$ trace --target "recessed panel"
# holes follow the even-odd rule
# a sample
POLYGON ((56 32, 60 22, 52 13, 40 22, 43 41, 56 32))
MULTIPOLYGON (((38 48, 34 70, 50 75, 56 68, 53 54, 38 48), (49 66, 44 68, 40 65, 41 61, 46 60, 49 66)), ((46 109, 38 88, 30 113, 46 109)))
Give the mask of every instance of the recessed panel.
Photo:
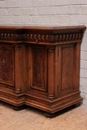
POLYGON ((32 48, 32 87, 36 89, 40 89, 41 91, 41 89, 45 91, 46 89, 46 67, 47 61, 46 60, 47 56, 46 58, 47 53, 46 55, 46 50, 42 48, 37 47, 39 48, 32 48))
POLYGON ((62 48, 62 87, 63 91, 64 89, 72 87, 73 71, 73 48, 71 47, 67 48, 62 48))
POLYGON ((13 84, 13 79, 14 81, 13 76, 13 67, 14 69, 13 64, 13 50, 11 46, 4 45, 0 45, 0 82, 7 84, 13 84))

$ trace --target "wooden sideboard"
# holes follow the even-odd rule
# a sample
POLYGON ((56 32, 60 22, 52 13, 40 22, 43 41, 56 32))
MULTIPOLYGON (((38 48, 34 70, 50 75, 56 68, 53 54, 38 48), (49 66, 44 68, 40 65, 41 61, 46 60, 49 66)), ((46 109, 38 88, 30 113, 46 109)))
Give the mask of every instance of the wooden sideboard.
POLYGON ((42 110, 49 113, 49 114, 53 114, 58 111, 63 109, 74 104, 76 104, 82 101, 82 98, 80 97, 79 84, 80 59, 80 47, 82 40, 84 32, 86 28, 85 26, 80 26, 58 27, 53 27, 23 26, 0 26, 0 100, 8 103, 13 105, 14 106, 19 107, 25 104, 42 110))

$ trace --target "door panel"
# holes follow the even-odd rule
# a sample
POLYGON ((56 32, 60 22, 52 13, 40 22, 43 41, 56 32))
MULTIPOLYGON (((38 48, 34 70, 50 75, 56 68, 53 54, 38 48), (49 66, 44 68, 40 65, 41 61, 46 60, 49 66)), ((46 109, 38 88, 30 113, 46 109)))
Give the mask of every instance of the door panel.
POLYGON ((13 85, 14 83, 14 62, 13 64, 14 58, 14 51, 12 46, 8 45, 0 45, 0 82, 3 83, 8 84, 9 86, 9 84, 13 85))
POLYGON ((39 90, 46 91, 47 87, 47 80, 46 82, 47 74, 47 70, 46 72, 47 66, 47 50, 42 47, 32 47, 30 52, 31 52, 30 56, 31 54, 31 62, 30 60, 31 66, 30 64, 31 68, 30 66, 31 70, 30 68, 32 78, 29 80, 31 80, 30 84, 31 82, 31 88, 39 90))

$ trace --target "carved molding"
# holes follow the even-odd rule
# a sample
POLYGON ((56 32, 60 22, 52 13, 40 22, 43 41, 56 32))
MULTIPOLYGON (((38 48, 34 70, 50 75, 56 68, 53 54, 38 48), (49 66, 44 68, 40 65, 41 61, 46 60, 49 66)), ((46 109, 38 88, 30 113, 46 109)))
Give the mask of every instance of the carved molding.
POLYGON ((83 34, 84 33, 75 33, 67 34, 69 33, 63 34, 52 35, 40 34, 31 34, 27 33, 29 34, 25 34, 25 39, 26 41, 30 41, 33 42, 31 41, 39 43, 37 42, 47 42, 52 43, 61 42, 74 41, 82 40, 83 34))
POLYGON ((6 40, 4 39, 9 40, 15 40, 17 36, 16 34, 10 33, 6 33, 2 32, 1 34, 0 32, 0 40, 4 40, 2 39, 6 40))
POLYGON ((32 41, 37 43, 40 42, 47 42, 51 43, 62 42, 71 41, 75 41, 82 40, 83 34, 84 33, 77 33, 67 34, 69 33, 65 34, 61 34, 53 35, 39 34, 30 34, 32 33, 28 34, 30 33, 26 34, 20 34, 6 33, 0 33, 0 40, 6 40, 10 41, 8 40, 16 41, 16 40, 20 41, 24 40, 27 41, 31 41, 32 43, 32 41))
POLYGON ((0 32, 0 40, 4 40, 13 41, 22 41, 23 39, 23 34, 10 33, 5 33, 7 32, 3 33, 5 32, 0 32))
MULTIPOLYGON (((12 30, 12 29, 10 30, 9 28, 3 31, 3 30, 0 30, 0 41, 4 41, 6 42, 10 41, 19 42, 19 41, 25 43, 23 42, 27 43, 25 42, 44 43, 52 43, 67 42, 74 41, 78 42, 82 40, 83 34, 85 32, 83 32, 85 28, 84 27, 80 29, 82 30, 78 29, 80 28, 75 28, 75 30, 72 30, 72 26, 70 31, 69 31, 67 26, 67 30, 66 28, 63 33, 63 28, 62 31, 58 30, 55 28, 57 31, 58 32, 53 32, 56 31, 52 28, 48 30, 47 29, 43 30, 42 27, 40 30, 36 29, 28 29, 24 28, 20 30, 20 28, 17 30, 12 30)), ((4 29, 4 27, 2 28, 4 29)))
POLYGON ((16 44, 15 46, 14 44, 15 50, 20 50, 21 46, 21 45, 16 44))

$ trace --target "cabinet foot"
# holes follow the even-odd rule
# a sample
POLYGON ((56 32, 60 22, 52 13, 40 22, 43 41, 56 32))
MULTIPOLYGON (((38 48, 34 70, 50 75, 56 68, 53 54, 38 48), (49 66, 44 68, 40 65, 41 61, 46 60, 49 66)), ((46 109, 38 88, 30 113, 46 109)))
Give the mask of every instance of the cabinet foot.
POLYGON ((78 107, 81 105, 81 101, 80 103, 77 103, 73 106, 78 107))
POLYGON ((56 113, 52 113, 44 112, 44 115, 47 117, 52 118, 56 116, 56 113))
POLYGON ((25 109, 27 107, 24 105, 20 106, 13 106, 13 109, 17 111, 25 109))

